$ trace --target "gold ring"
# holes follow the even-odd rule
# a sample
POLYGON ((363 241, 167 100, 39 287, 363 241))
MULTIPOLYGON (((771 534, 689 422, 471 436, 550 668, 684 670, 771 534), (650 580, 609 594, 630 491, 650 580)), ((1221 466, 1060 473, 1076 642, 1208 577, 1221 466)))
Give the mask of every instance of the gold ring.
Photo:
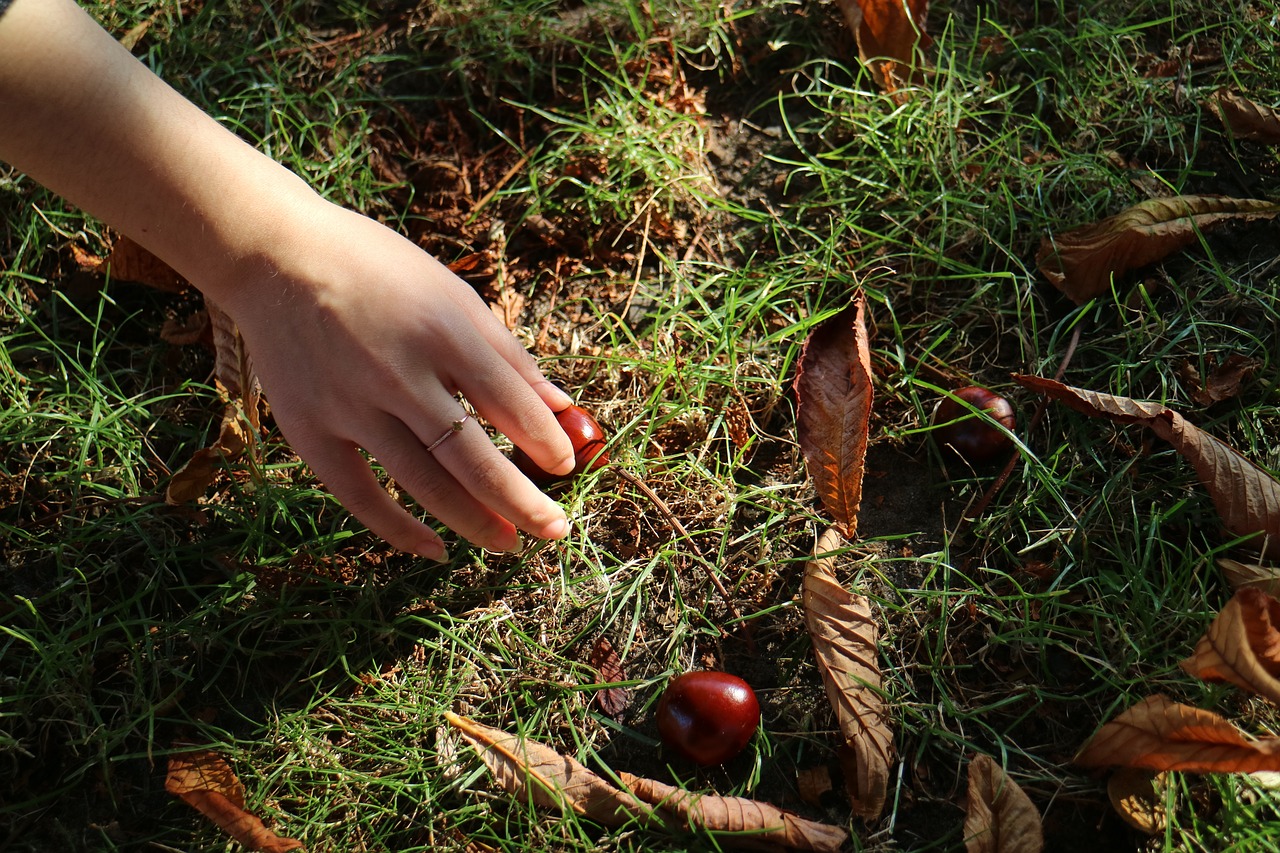
POLYGON ((470 419, 470 415, 464 413, 464 416, 460 419, 453 421, 448 431, 447 431, 427 447, 427 452, 432 452, 443 443, 454 435, 462 430, 466 422, 470 419))

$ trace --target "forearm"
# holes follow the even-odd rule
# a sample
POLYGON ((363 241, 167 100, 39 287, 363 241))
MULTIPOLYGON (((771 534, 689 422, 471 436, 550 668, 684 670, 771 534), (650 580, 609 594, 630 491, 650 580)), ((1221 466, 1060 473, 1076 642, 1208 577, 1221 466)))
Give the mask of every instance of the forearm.
MULTIPOLYGON (((155 76, 94 23, 72 0, 16 0, 0 20, 0 158, 139 242, 207 290, 230 291, 243 271, 257 267, 280 236, 270 233, 281 205, 309 203, 315 197, 301 180, 230 133, 155 76)), ((214 292, 213 299, 230 298, 231 292, 214 292)))

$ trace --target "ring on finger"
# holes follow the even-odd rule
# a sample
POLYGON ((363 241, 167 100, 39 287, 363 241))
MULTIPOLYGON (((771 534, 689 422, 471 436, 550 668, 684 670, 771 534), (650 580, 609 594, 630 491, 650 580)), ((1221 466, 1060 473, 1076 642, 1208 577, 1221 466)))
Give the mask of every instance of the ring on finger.
POLYGON ((438 438, 426 447, 428 452, 434 452, 441 445, 463 429, 467 421, 470 420, 470 414, 464 412, 463 416, 459 419, 453 421, 449 429, 438 438))

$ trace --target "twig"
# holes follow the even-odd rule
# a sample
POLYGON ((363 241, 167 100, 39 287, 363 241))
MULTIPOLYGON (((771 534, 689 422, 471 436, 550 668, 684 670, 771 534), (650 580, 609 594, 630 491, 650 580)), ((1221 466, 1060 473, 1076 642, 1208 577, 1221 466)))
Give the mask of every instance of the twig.
MULTIPOLYGON (((692 538, 686 529, 663 499, 645 482, 625 468, 616 465, 612 468, 617 474, 641 491, 653 504, 683 539, 692 543, 692 538)), ((710 567, 704 566, 712 583, 723 598, 732 618, 742 626, 744 639, 750 652, 754 654, 756 649, 749 627, 733 603, 730 593, 723 583, 710 567)))
POLYGON ((48 525, 60 519, 65 516, 79 512, 93 510, 115 506, 143 506, 164 501, 161 495, 140 496, 123 497, 90 502, 83 502, 16 525, 21 529, 28 530, 48 525))
MULTIPOLYGON (((972 522, 982 515, 1008 480, 1021 458, 1021 453, 1016 449, 996 479, 983 495, 971 512, 963 513, 960 522, 962 526, 972 522)), ((1076 325, 1065 352, 1054 377, 1058 382, 1063 377, 1078 345, 1081 332, 1080 326, 1076 325)), ((1049 402, 1048 397, 1042 397, 1028 424, 1028 433, 1033 432, 1043 418, 1049 402)))

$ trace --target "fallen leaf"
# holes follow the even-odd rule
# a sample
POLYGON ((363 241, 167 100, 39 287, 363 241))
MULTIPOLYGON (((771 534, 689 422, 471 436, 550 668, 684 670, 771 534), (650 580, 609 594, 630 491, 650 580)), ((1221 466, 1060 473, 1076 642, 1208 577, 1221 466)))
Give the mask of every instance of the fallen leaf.
POLYGON ((1237 591, 1211 624, 1190 657, 1181 662, 1181 667, 1191 675, 1211 682, 1227 682, 1247 691, 1265 697, 1274 704, 1280 704, 1280 602, 1258 589, 1246 588, 1237 591))
POLYGON ((823 765, 803 768, 797 772, 796 781, 797 791, 802 801, 815 808, 821 808, 824 796, 834 790, 834 785, 831 766, 823 765))
POLYGON ((1248 563, 1230 558, 1220 558, 1216 561, 1233 590, 1248 587, 1256 588, 1273 596, 1280 595, 1280 567, 1266 566, 1256 563, 1248 563))
POLYGON ((537 805, 574 813, 613 828, 634 821, 644 822, 652 810, 630 793, 622 791, 575 760, 537 742, 506 733, 446 711, 445 718, 467 741, 474 745, 499 786, 518 797, 527 798, 537 805))
POLYGON ((1280 770, 1280 738, 1273 737, 1250 740, 1225 718, 1211 712, 1173 702, 1163 695, 1154 695, 1129 708, 1097 731, 1074 759, 1075 764, 1086 767, 1116 766, 1145 768, 1158 771, 1178 771, 1208 773, 1248 773, 1280 770))
POLYGON ((1167 785, 1168 773, 1157 773, 1141 768, 1120 768, 1109 776, 1107 788, 1109 800, 1117 814, 1129 825, 1148 835, 1155 836, 1164 832, 1169 819, 1162 792, 1167 785))
POLYGON ((1193 401, 1202 406, 1207 406, 1237 397, 1240 393, 1243 386, 1261 366, 1259 362, 1234 352, 1220 364, 1215 366, 1207 379, 1202 379, 1199 370, 1189 362, 1185 363, 1181 372, 1185 381, 1191 386, 1190 395, 1193 401))
POLYGON ((228 462, 239 457, 249 445, 251 438, 244 414, 238 402, 230 400, 225 407, 218 437, 212 445, 196 451, 184 465, 175 473, 166 487, 165 500, 169 505, 177 505, 200 498, 224 468, 228 462))
POLYGON ((169 317, 162 326, 160 336, 163 341, 175 346, 186 346, 196 344, 206 340, 211 343, 211 327, 209 313, 203 309, 195 312, 185 317, 169 317))
POLYGON ((254 370, 252 360, 233 320, 213 303, 206 300, 206 307, 215 353, 214 381, 225 401, 218 437, 212 445, 197 451, 174 475, 166 489, 165 501, 172 506, 200 498, 229 462, 239 458, 248 447, 255 446, 254 440, 261 429, 262 407, 264 403, 258 378, 254 370))
POLYGON ((1037 258, 1040 271, 1053 285, 1079 305, 1106 292, 1110 287, 1113 276, 1153 263, 1197 241, 1200 232, 1230 220, 1242 221, 1276 217, 1280 212, 1280 203, 1268 200, 1231 198, 1219 196, 1179 196, 1147 200, 1096 223, 1073 229, 1043 240, 1037 258))
POLYGON ((810 821, 765 803, 743 798, 693 794, 656 781, 619 773, 619 778, 631 791, 621 790, 580 763, 540 743, 486 726, 447 711, 444 718, 475 748, 500 787, 518 797, 528 797, 534 804, 580 815, 610 827, 636 824, 666 828, 673 821, 685 826, 727 833, 741 833, 739 837, 719 836, 718 841, 727 846, 754 848, 763 843, 769 850, 781 845, 794 849, 822 853, 838 851, 849 837, 844 829, 810 821))
POLYGON ((1012 781, 998 764, 988 756, 980 754, 970 761, 968 775, 968 792, 964 834, 967 853, 1039 853, 1044 847, 1043 830, 1040 815, 1024 791, 1012 781))
POLYGON ((929 0, 837 0, 857 44, 860 58, 882 91, 892 93, 907 83, 916 84, 921 83, 924 64, 923 51, 933 43, 925 29, 929 0))
POLYGON ((113 243, 111 251, 105 259, 89 254, 73 245, 72 250, 78 264, 88 271, 109 276, 116 280, 143 284, 163 291, 175 293, 184 291, 188 286, 187 281, 163 261, 127 236, 121 236, 113 243))
MULTIPOLYGON (((621 661, 608 639, 602 636, 594 643, 589 661, 590 665, 596 669, 602 682, 621 682, 626 680, 626 675, 622 668, 621 661)), ((602 687, 594 693, 594 701, 604 714, 615 719, 621 716, 630 703, 631 691, 621 687, 602 687)))
MULTIPOLYGON (((256 405, 247 405, 251 400, 256 403, 261 393, 260 385, 251 356, 234 320, 215 304, 206 299, 205 304, 211 327, 215 358, 214 376, 226 389, 230 397, 245 400, 245 411, 256 411, 256 405)), ((257 428, 261 425, 254 419, 253 426, 257 428)))
POLYGON ((200 750, 177 753, 170 756, 165 786, 167 792, 178 797, 203 814, 236 841, 248 849, 268 853, 281 853, 302 848, 302 843, 295 839, 281 837, 267 829, 260 819, 246 812, 243 788, 239 780, 223 758, 213 751, 200 750))
POLYGON ((1280 110, 1258 104, 1238 93, 1224 87, 1217 90, 1208 98, 1208 105, 1231 135, 1238 138, 1270 144, 1280 143, 1280 110))
POLYGON ((153 18, 142 21, 120 36, 119 43, 128 50, 132 52, 152 25, 155 19, 153 18))
POLYGON ((623 772, 618 777, 638 798, 654 806, 665 815, 687 827, 703 829, 718 833, 741 833, 741 835, 717 835, 716 840, 721 845, 747 849, 775 850, 780 846, 793 850, 833 853, 842 849, 850 837, 844 828, 808 820, 778 807, 752 799, 692 793, 658 781, 642 778, 623 772))
POLYGON ((1075 410, 1091 416, 1105 417, 1116 422, 1144 425, 1168 442, 1193 465, 1200 480, 1209 492, 1225 528, 1237 536, 1246 537, 1266 556, 1280 555, 1280 481, 1222 441, 1200 430, 1175 411, 1160 404, 1075 388, 1053 380, 1016 374, 1013 378, 1024 386, 1041 392, 1075 410), (1261 543, 1253 542, 1261 536, 1261 543))
POLYGON ((875 820, 882 812, 887 793, 889 767, 893 753, 893 735, 888 725, 877 658, 878 627, 866 596, 854 595, 838 583, 833 572, 834 552, 844 544, 837 530, 830 528, 818 539, 814 558, 807 564, 803 584, 803 606, 822 681, 850 754, 841 759, 846 768, 846 782, 854 812, 867 821, 875 820))
POLYGON ((865 295, 859 294, 851 305, 813 330, 804 344, 794 384, 797 401, 797 426, 798 438, 808 472, 822 503, 847 539, 856 539, 859 506, 861 501, 873 391, 869 347, 864 315, 865 295))

